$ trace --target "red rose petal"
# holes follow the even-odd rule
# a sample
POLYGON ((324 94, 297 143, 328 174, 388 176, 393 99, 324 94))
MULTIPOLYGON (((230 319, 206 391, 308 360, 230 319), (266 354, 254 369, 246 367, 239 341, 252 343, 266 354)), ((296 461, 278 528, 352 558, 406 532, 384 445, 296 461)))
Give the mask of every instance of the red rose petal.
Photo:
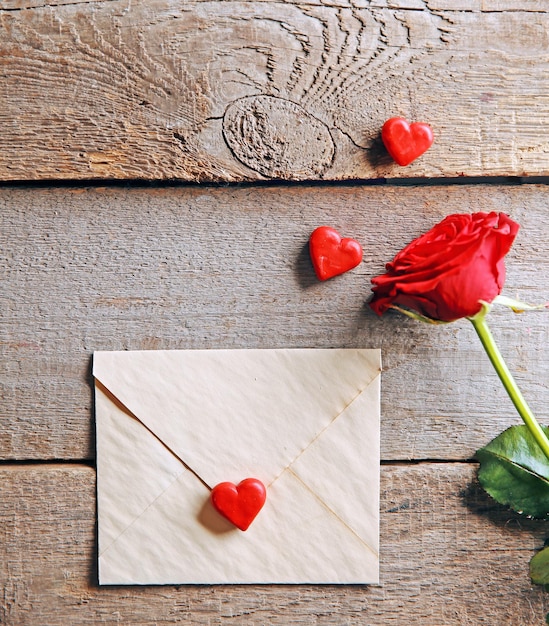
POLYGON ((369 304, 374 312, 381 315, 393 306, 409 309, 434 320, 449 322, 465 317, 472 317, 480 311, 483 302, 491 303, 501 291, 505 281, 505 268, 504 257, 509 251, 520 226, 504 213, 476 212, 472 214, 452 214, 406 246, 387 264, 385 273, 372 279, 374 296, 369 304))

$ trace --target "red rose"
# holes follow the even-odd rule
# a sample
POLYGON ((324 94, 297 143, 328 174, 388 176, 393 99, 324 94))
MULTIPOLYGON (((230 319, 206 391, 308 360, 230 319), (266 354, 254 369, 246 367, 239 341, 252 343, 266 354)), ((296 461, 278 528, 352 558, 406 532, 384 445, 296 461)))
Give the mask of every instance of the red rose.
POLYGON ((502 213, 478 213, 471 214, 454 214, 447 217, 429 231, 412 242, 397 254, 393 260, 386 265, 386 273, 372 279, 374 296, 369 305, 379 316, 393 305, 409 309, 434 320, 451 321, 464 317, 472 317, 481 310, 480 301, 491 302, 501 292, 505 278, 504 257, 510 249, 519 228, 518 224, 502 213))

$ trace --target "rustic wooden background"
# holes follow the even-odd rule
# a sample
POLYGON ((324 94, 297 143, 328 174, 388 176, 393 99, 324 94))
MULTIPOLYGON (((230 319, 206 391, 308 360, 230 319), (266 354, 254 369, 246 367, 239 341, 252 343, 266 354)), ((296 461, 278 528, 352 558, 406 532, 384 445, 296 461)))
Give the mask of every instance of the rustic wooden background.
MULTIPOLYGON (((507 294, 531 302, 549 301, 549 194, 549 8, 543 0, 348 0, 324 2, 133 0, 0 0, 0 519, 0 623, 8 625, 124 624, 259 625, 410 625, 543 624, 549 596, 529 582, 528 561, 546 540, 547 523, 525 519, 492 502, 478 487, 473 452, 518 419, 467 322, 430 328, 395 314, 379 319, 368 310, 369 282, 403 245, 451 212, 505 211, 522 225, 508 262, 507 294), (381 347, 383 351, 382 410, 381 581, 379 586, 238 586, 98 587, 96 572, 95 486, 91 358, 93 350, 214 348, 381 347), (315 278, 306 249, 310 231, 325 223, 362 242, 365 257, 358 269, 323 284, 315 278), (436 138, 433 148, 407 169, 393 165, 378 140, 382 121, 396 114, 432 124, 436 138)), ((493 312, 491 327, 528 401, 543 423, 548 423, 549 315, 493 312)))

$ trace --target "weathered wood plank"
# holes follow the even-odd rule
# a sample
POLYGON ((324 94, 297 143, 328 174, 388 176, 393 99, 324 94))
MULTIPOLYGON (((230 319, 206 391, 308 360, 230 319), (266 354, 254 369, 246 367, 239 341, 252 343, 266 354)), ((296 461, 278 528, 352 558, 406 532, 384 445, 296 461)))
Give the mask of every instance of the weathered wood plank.
POLYGON ((7 0, 0 3, 0 179, 181 179, 193 181, 233 181, 266 179, 344 179, 414 176, 549 175, 549 97, 549 9, 543 0, 459 0, 346 0, 342 2, 254 0, 196 1, 169 0, 88 2, 57 0, 7 0), (394 114, 431 123, 437 139, 433 148, 412 166, 402 169, 390 161, 378 137, 383 122, 394 114))
MULTIPOLYGON (((451 212, 503 209, 523 225, 517 241, 508 258, 507 294, 531 303, 549 301, 548 264, 547 187, 542 185, 414 187, 325 186, 212 188, 208 187, 68 189, 0 188, 0 395, 1 399, 0 450, 1 459, 91 459, 94 455, 90 359, 94 350, 148 349, 316 347, 381 347, 383 351, 382 452, 383 459, 466 459, 506 427, 519 421, 467 321, 442 327, 430 327, 395 314, 379 319, 364 305, 370 294, 369 281, 402 246, 451 212), (314 275, 306 247, 311 231, 325 223, 362 242, 365 252, 362 264, 352 272, 321 284, 314 275)), ((529 403, 542 422, 548 423, 549 319, 544 313, 517 315, 494 311, 492 329, 529 403)))
POLYGON ((547 593, 529 583, 528 561, 543 544, 545 524, 521 519, 493 504, 474 484, 474 466, 463 464, 424 464, 417 466, 382 466, 381 533, 381 584, 377 586, 232 586, 98 587, 96 582, 95 509, 95 474, 92 468, 69 466, 0 467, 0 622, 6 626, 44 624, 59 626, 86 624, 145 624, 184 623, 190 626, 225 624, 248 626, 260 624, 342 625, 363 624, 385 626, 389 624, 431 625, 506 624, 517 626, 540 625, 549 606, 547 593))

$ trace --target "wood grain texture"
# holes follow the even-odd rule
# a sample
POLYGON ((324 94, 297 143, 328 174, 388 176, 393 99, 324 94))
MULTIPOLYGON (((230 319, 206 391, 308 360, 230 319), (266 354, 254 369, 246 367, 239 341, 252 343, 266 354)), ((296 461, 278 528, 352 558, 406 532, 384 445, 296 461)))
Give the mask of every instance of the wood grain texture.
POLYGON ((181 179, 189 181, 298 180, 333 180, 408 176, 549 175, 549 9, 543 0, 345 0, 341 2, 256 0, 250 1, 117 0, 88 2, 63 0, 4 0, 0 5, 0 179, 181 179), (433 148, 410 167, 400 168, 389 159, 378 137, 383 121, 395 115, 432 124, 436 139, 433 148))
MULTIPOLYGON (((506 427, 520 422, 467 321, 434 328, 392 313, 378 319, 365 304, 370 294, 370 282, 401 247, 452 212, 504 210, 523 226, 508 259, 506 294, 532 303, 549 301, 548 264, 547 187, 540 185, 495 186, 491 185, 414 187, 346 185, 342 186, 129 188, 0 188, 0 395, 1 399, 0 460, 94 458, 91 358, 94 350, 309 347, 381 347, 383 354, 382 459, 466 459, 506 427), (364 261, 352 272, 323 283, 316 280, 308 254, 308 239, 313 229, 324 223, 363 243, 364 261)), ((517 315, 498 308, 491 315, 493 332, 528 402, 541 421, 548 424, 549 321, 546 313, 517 315)))
POLYGON ((523 519, 490 502, 474 483, 474 467, 468 464, 427 464, 416 466, 382 466, 381 497, 381 577, 380 586, 200 586, 98 587, 96 574, 95 511, 95 471, 81 466, 43 466, 0 468, 0 622, 6 626, 105 624, 126 624, 139 625, 181 623, 191 626, 229 624, 243 626, 299 624, 305 626, 391 625, 396 624, 444 626, 486 625, 538 626, 549 608, 548 597, 540 588, 531 586, 528 577, 528 561, 543 545, 545 524, 523 519))

